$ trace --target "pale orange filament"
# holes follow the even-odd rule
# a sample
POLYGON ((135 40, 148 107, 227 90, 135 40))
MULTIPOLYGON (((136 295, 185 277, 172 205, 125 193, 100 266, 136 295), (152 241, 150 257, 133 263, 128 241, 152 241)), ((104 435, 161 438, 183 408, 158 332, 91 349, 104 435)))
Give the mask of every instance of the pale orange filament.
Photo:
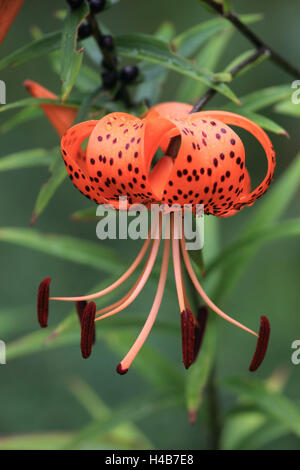
POLYGON ((139 294, 145 285, 152 271, 154 264, 156 260, 160 244, 161 238, 161 222, 158 228, 159 238, 155 239, 153 242, 149 256, 147 262, 143 271, 136 284, 126 296, 118 302, 110 306, 97 311, 95 321, 101 320, 108 317, 113 315, 123 310, 131 304, 139 294))
POLYGON ((67 301, 86 301, 101 297, 113 291, 122 284, 132 275, 139 265, 144 257, 148 249, 149 245, 151 241, 150 234, 148 234, 148 238, 145 242, 141 250, 134 261, 128 269, 119 279, 109 286, 99 291, 99 292, 84 296, 70 297, 51 297, 50 300, 67 301))
POLYGON ((239 322, 233 319, 216 306, 207 295, 200 284, 194 271, 188 254, 185 245, 184 239, 182 239, 181 242, 182 253, 185 265, 191 279, 196 289, 206 304, 217 314, 229 322, 250 333, 257 337, 259 335, 239 322))
POLYGON ((127 370, 130 366, 143 345, 149 334, 152 328, 157 316, 161 303, 163 296, 168 270, 170 247, 170 240, 166 238, 164 245, 163 257, 159 281, 157 290, 153 305, 146 321, 140 333, 135 342, 127 354, 121 362, 120 366, 122 370, 127 370))
POLYGON ((176 229, 175 218, 173 214, 171 214, 172 230, 172 246, 173 262, 175 281, 178 299, 179 305, 181 312, 186 309, 186 296, 182 276, 181 262, 180 251, 179 240, 175 238, 176 229))

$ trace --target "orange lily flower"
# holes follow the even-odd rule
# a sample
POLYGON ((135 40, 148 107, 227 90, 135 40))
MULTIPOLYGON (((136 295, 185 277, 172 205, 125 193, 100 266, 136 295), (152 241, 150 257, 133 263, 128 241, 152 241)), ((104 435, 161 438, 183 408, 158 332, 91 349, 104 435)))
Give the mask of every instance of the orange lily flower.
POLYGON ((23 4, 23 0, 0 0, 0 46, 3 41, 8 31, 16 17, 19 11, 23 4))
MULTIPOLYGON (((188 114, 191 109, 189 105, 177 103, 163 103, 152 108, 143 119, 124 113, 110 113, 98 121, 83 122, 69 129, 60 142, 67 171, 74 185, 86 196, 98 204, 109 203, 119 208, 119 196, 127 196, 130 204, 139 203, 148 204, 155 202, 180 208, 189 203, 193 211, 197 212, 196 204, 203 204, 205 213, 223 217, 232 215, 247 205, 252 205, 268 188, 273 177, 275 162, 275 153, 269 137, 258 125, 242 116, 224 111, 208 111, 188 114), (245 150, 241 139, 229 126, 241 127, 254 135, 264 149, 268 164, 267 174, 258 187, 251 191, 249 175, 245 167, 245 150), (165 153, 171 138, 180 135, 181 143, 176 159, 164 154, 152 169, 152 161, 159 146, 165 153), (85 154, 81 154, 81 144, 88 137, 88 142, 85 154)), ((266 316, 261 317, 260 331, 257 333, 229 316, 213 303, 204 290, 194 271, 184 237, 177 237, 184 221, 171 213, 171 238, 164 241, 161 270, 157 290, 151 310, 143 328, 131 349, 118 366, 117 371, 122 374, 126 373, 149 334, 157 316, 163 296, 168 269, 170 250, 172 244, 174 275, 181 318, 183 361, 186 369, 194 362, 198 352, 205 328, 207 309, 202 307, 195 317, 192 312, 183 280, 182 261, 195 288, 207 306, 221 317, 258 338, 257 345, 250 367, 251 371, 257 370, 265 355, 270 333, 270 325, 266 316)), ((137 257, 125 273, 111 285, 97 293, 85 296, 65 297, 51 297, 50 300, 62 301, 89 302, 84 309, 81 322, 82 331, 81 346, 83 357, 88 357, 91 352, 95 323, 120 312, 130 305, 140 293, 149 278, 157 258, 162 236, 162 217, 151 228, 154 239, 149 235, 137 257), (122 299, 97 311, 93 301, 116 289, 134 273, 148 251, 148 256, 138 280, 122 299)), ((38 296, 38 317, 41 327, 47 326, 49 294, 49 277, 40 284, 38 296)))
MULTIPOLYGON (((77 108, 56 105, 48 104, 41 104, 40 106, 60 137, 62 137, 66 131, 70 128, 76 116, 77 112, 77 108)), ((23 83, 26 89, 33 97, 43 99, 47 99, 57 101, 59 100, 58 96, 53 93, 39 84, 31 80, 27 80, 23 83)))

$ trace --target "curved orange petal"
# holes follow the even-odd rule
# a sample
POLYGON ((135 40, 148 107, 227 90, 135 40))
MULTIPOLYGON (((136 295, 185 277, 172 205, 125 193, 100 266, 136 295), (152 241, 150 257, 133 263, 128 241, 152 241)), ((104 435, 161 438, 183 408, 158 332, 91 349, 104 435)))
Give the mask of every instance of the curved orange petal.
POLYGON ((98 182, 91 178, 87 170, 85 152, 83 151, 81 146, 85 139, 90 136, 98 121, 89 121, 87 122, 83 122, 71 128, 66 132, 61 141, 61 149, 66 168, 70 178, 77 189, 88 198, 99 204, 107 202, 104 196, 97 186, 98 182))
MULTIPOLYGON (((51 123, 60 137, 62 137, 66 131, 72 124, 75 118, 77 113, 77 109, 70 107, 61 106, 49 104, 41 104, 40 106, 51 123)), ((23 83, 27 90, 33 97, 52 100, 58 101, 58 96, 53 93, 34 81, 27 80, 23 83)))
MULTIPOLYGON (((184 117, 189 114, 193 107, 192 105, 180 102, 163 102, 165 103, 160 103, 150 108, 147 114, 148 116, 153 115, 154 112, 160 116, 168 119, 184 117)), ((169 138, 164 138, 161 143, 161 149, 166 152, 169 142, 169 138)))
MULTIPOLYGON (((224 111, 211 111, 207 112, 195 113, 204 116, 212 116, 220 119, 227 124, 240 127, 251 133, 256 138, 263 148, 266 155, 268 166, 267 173, 265 177, 258 187, 251 192, 241 194, 238 202, 235 206, 235 209, 240 209, 246 205, 251 205, 267 191, 273 178, 275 166, 276 166, 276 160, 274 148, 270 139, 263 129, 254 122, 243 116, 224 111)), ((234 161, 238 164, 237 160, 234 161)))
POLYGON ((19 11, 22 6, 24 0, 0 0, 0 46, 4 39, 9 29, 16 17, 19 11))
POLYGON ((111 200, 117 200, 122 195, 128 197, 129 204, 142 202, 146 203, 157 198, 151 187, 150 176, 151 163, 154 155, 164 134, 173 127, 173 123, 161 118, 151 118, 141 119, 125 113, 111 113, 102 118, 95 127, 89 139, 87 147, 87 172, 93 178, 99 178, 101 186, 104 191, 105 196, 111 200))

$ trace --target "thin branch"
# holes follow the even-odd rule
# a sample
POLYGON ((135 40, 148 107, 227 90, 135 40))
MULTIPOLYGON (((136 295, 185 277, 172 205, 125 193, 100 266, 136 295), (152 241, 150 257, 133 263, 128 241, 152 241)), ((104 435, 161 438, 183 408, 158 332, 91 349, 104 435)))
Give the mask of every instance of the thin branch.
MULTIPOLYGON (((259 58, 266 54, 269 55, 269 50, 262 47, 256 51, 250 56, 240 62, 232 68, 229 72, 234 79, 240 72, 251 64, 256 62, 259 58)), ((193 108, 190 113, 194 113, 200 111, 205 104, 218 92, 216 90, 211 88, 205 93, 201 99, 197 102, 193 108)))
POLYGON ((260 38, 242 22, 236 14, 232 12, 226 14, 224 11, 223 5, 213 0, 201 0, 205 3, 212 8, 218 13, 233 24, 237 30, 238 30, 258 49, 263 48, 270 52, 270 60, 276 64, 287 72, 291 75, 297 78, 300 78, 300 70, 298 69, 270 47, 260 38))

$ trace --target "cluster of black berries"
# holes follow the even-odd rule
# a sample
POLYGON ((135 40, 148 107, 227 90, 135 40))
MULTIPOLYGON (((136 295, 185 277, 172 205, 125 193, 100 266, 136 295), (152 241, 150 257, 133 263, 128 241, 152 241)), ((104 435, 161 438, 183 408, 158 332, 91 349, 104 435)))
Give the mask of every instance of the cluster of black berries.
MULTIPOLYGON (((108 60, 104 57, 102 64, 103 70, 102 74, 102 79, 103 87, 107 89, 111 89, 115 87, 119 79, 124 85, 132 84, 137 78, 139 72, 137 66, 124 66, 118 73, 117 66, 118 60, 116 56, 111 55, 108 60)), ((101 48, 111 54, 114 49, 114 42, 112 36, 108 35, 103 35, 101 38, 101 48)))
MULTIPOLYGON (((132 83, 136 80, 139 72, 137 67, 128 65, 122 68, 120 72, 117 71, 117 57, 110 55, 114 49, 114 42, 112 36, 108 35, 102 35, 100 41, 101 50, 106 50, 108 53, 108 59, 104 57, 102 64, 104 70, 102 73, 102 81, 104 88, 109 89, 114 88, 119 80, 125 85, 132 83)), ((83 21, 78 28, 78 39, 81 40, 88 38, 92 33, 91 24, 87 21, 83 21)), ((88 0, 89 7, 91 13, 95 14, 103 11, 106 5, 106 0, 88 0)), ((66 0, 72 10, 80 8, 84 0, 66 0)))
MULTIPOLYGON (((105 8, 106 0, 88 0, 89 7, 91 12, 93 13, 97 13, 101 12, 105 8)), ((74 10, 79 9, 83 3, 84 0, 67 0, 68 5, 69 4, 71 9, 74 10)))

